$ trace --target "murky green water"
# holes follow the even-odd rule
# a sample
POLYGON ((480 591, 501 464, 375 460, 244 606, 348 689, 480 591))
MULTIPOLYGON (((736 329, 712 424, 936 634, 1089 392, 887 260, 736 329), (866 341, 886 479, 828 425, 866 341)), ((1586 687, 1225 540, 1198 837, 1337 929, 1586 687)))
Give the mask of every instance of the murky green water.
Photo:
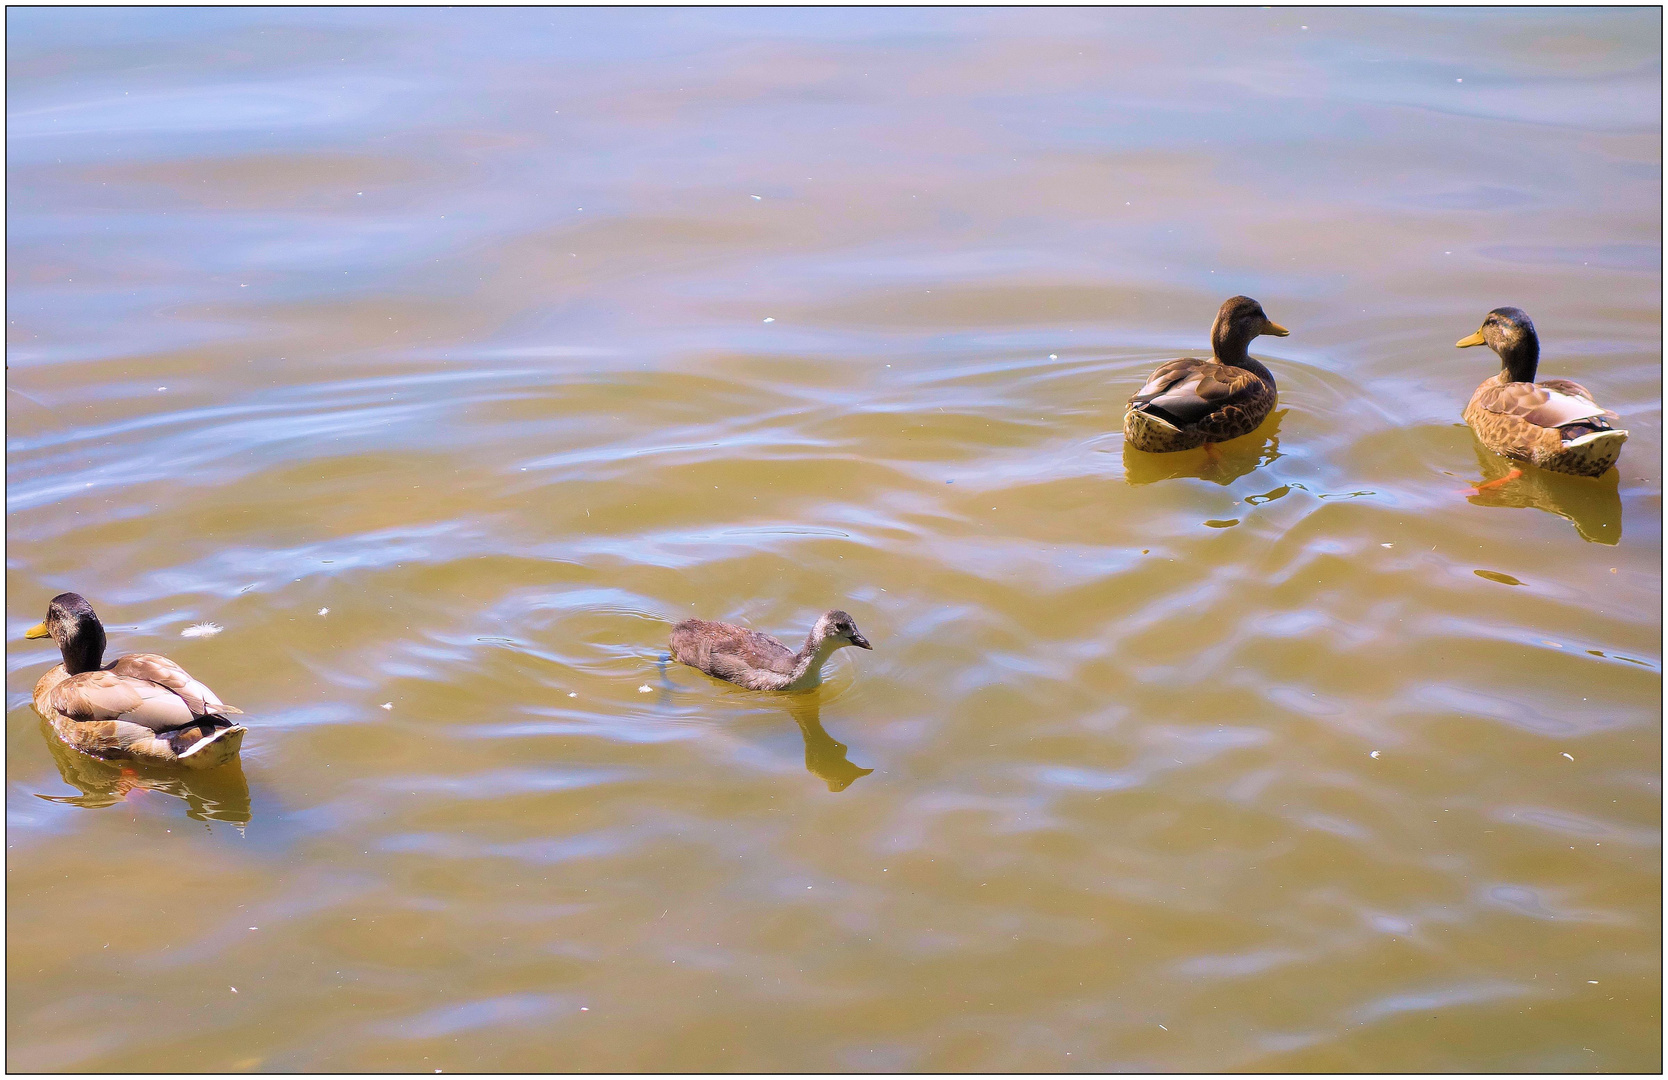
POLYGON ((11 10, 8 14, 7 1066, 13 1070, 925 1069, 1659 1070, 1661 1066, 1661 30, 1658 10, 750 11, 11 10), (164 650, 249 714, 242 766, 183 778, 120 771, 54 750, 27 701, 53 653, 20 635, 64 588, 93 599, 118 651, 164 650), (1537 320, 1547 374, 1582 380, 1633 432, 1617 473, 1593 482, 1535 474, 1474 498, 1466 485, 1504 472, 1458 421, 1493 358, 1452 344, 1508 302, 1537 320), (1282 385, 1277 414, 1222 459, 1125 451, 1121 406, 1157 361, 1203 348, 1217 304, 1243 291, 1293 334, 1257 343, 1282 385), (823 689, 802 697, 753 696, 658 662, 672 621, 697 613, 796 638, 828 606, 851 610, 876 651, 842 653, 823 689))

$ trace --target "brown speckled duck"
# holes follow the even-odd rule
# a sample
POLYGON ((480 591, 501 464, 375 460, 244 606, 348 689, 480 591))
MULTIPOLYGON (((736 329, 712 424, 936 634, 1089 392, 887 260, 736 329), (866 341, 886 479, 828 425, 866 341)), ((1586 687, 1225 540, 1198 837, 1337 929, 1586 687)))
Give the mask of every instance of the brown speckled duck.
POLYGON ((697 668, 707 674, 753 690, 794 691, 810 689, 820 685, 822 664, 838 649, 852 644, 867 651, 873 647, 859 631, 850 615, 837 609, 821 615, 797 653, 773 637, 731 624, 692 619, 677 624, 670 637, 671 656, 680 663, 697 668))
POLYGON ((1277 401, 1277 386, 1269 369, 1248 355, 1248 344, 1259 335, 1287 336, 1289 331, 1268 319, 1256 299, 1236 295, 1222 304, 1211 331, 1213 355, 1210 359, 1182 358, 1163 363, 1130 400, 1124 418, 1125 440, 1139 450, 1158 453, 1178 451, 1225 441, 1252 433, 1268 415, 1277 401))
POLYGON ((226 718, 241 711, 223 703, 211 690, 170 659, 154 653, 127 654, 101 666, 106 643, 105 631, 89 603, 77 593, 64 593, 52 598, 46 620, 26 632, 27 639, 53 638, 64 660, 41 676, 34 690, 33 706, 64 743, 78 751, 105 760, 129 759, 203 769, 225 763, 237 754, 247 729, 226 718))
MULTIPOLYGON (((1464 419, 1485 446, 1499 454, 1557 472, 1593 477, 1602 475, 1615 463, 1630 433, 1609 425, 1618 415, 1599 406, 1587 388, 1565 378, 1535 381, 1539 356, 1538 334, 1526 313, 1514 306, 1491 310, 1478 331, 1455 343, 1459 349, 1486 344, 1501 358, 1502 370, 1479 385, 1463 413, 1464 419)), ((1501 483, 1510 476, 1483 486, 1501 483)))

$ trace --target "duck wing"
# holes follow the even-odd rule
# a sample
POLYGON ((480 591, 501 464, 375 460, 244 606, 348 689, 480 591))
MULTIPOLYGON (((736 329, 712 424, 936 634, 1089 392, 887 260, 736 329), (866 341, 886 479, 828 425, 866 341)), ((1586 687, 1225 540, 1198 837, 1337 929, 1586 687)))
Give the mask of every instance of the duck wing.
POLYGON ((196 723, 198 719, 184 698, 162 685, 100 669, 66 678, 47 696, 50 707, 62 715, 79 722, 115 721, 122 725, 134 725, 155 732, 173 731, 196 723))
POLYGON ((1580 422, 1592 423, 1603 418, 1616 418, 1615 414, 1598 406, 1586 388, 1568 380, 1548 380, 1542 383, 1515 382, 1481 386, 1474 400, 1477 406, 1487 411, 1520 419, 1541 428, 1557 428, 1580 422))
MULTIPOLYGON (((1536 384, 1555 393, 1582 398, 1596 405, 1596 398, 1582 385, 1572 380, 1562 379, 1548 379, 1536 384)), ((1608 410, 1603 410, 1602 415, 1611 419, 1619 419, 1618 413, 1608 410)))
POLYGON ((189 675, 179 664, 160 654, 139 653, 125 655, 105 666, 105 670, 125 677, 151 682, 166 688, 184 700, 195 717, 241 714, 241 710, 224 704, 207 686, 189 675))
POLYGON ((735 625, 692 619, 679 624, 674 628, 670 641, 674 659, 726 679, 748 669, 762 669, 786 674, 793 671, 796 654, 773 637, 735 625))
POLYGON ((1260 385, 1259 376, 1248 370, 1223 364, 1211 359, 1182 358, 1162 364, 1130 401, 1130 406, 1155 412, 1180 427, 1194 424, 1223 407, 1237 403, 1260 385))

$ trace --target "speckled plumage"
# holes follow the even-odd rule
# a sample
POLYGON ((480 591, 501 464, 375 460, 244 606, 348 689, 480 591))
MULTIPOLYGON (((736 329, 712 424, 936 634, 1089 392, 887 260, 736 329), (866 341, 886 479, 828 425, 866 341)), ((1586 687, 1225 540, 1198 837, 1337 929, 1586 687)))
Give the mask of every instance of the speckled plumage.
POLYGON ((1566 379, 1535 380, 1539 356, 1538 336, 1528 316, 1518 308, 1504 307, 1490 312, 1480 330, 1455 344, 1460 348, 1486 344, 1498 354, 1504 368, 1478 385, 1462 416, 1486 447, 1504 456, 1556 472, 1591 477, 1601 476, 1614 465, 1630 433, 1609 424, 1617 415, 1599 406, 1586 387, 1566 379))
POLYGON ((238 753, 246 729, 227 718, 241 711, 224 704, 211 690, 165 656, 145 653, 125 655, 101 666, 106 634, 91 607, 79 594, 65 593, 52 599, 46 620, 25 635, 32 638, 52 637, 64 658, 38 680, 33 695, 33 707, 68 747, 103 760, 128 759, 201 768, 222 764, 238 753))
POLYGON ((1277 402, 1277 387, 1270 369, 1248 356, 1249 342, 1262 333, 1284 336, 1289 332, 1268 320, 1259 303, 1249 297, 1235 296, 1222 304, 1212 328, 1213 355, 1210 359, 1180 358, 1160 365, 1130 400, 1124 416, 1125 439, 1139 450, 1156 453, 1173 452, 1225 441, 1251 433, 1265 420, 1277 402))

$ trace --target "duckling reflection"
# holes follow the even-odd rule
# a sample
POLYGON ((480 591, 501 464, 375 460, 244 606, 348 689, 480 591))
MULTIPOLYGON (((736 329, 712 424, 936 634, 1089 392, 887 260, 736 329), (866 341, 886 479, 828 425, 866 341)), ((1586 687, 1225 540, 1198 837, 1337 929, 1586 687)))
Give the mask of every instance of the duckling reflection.
POLYGON ((1137 449, 1126 440, 1123 444, 1124 479, 1131 485, 1143 485, 1176 478, 1198 478, 1226 486, 1281 457, 1278 438, 1280 427, 1287 410, 1278 409, 1250 435, 1227 442, 1211 444, 1215 452, 1202 448, 1168 454, 1151 454, 1137 449))
POLYGON ((800 728, 805 748, 805 762, 807 770, 825 782, 831 792, 843 791, 858 779, 873 772, 872 768, 858 766, 847 759, 848 746, 830 736, 820 723, 820 702, 808 695, 786 701, 786 709, 800 728))
POLYGON ((251 793, 239 759, 235 758, 217 769, 184 771, 154 768, 132 761, 105 761, 75 752, 57 738, 45 721, 40 722, 41 732, 64 782, 82 793, 75 796, 36 794, 44 800, 93 810, 123 803, 135 793, 155 792, 183 800, 188 818, 203 821, 218 821, 244 826, 252 819, 251 793))
POLYGON ((1526 468, 1489 450, 1473 434, 1473 444, 1483 477, 1476 490, 1467 491, 1468 501, 1479 506, 1538 509, 1567 518, 1584 540, 1609 545, 1618 544, 1622 531, 1622 504, 1619 494, 1619 473, 1613 469, 1596 478, 1581 477, 1535 468, 1526 468))

